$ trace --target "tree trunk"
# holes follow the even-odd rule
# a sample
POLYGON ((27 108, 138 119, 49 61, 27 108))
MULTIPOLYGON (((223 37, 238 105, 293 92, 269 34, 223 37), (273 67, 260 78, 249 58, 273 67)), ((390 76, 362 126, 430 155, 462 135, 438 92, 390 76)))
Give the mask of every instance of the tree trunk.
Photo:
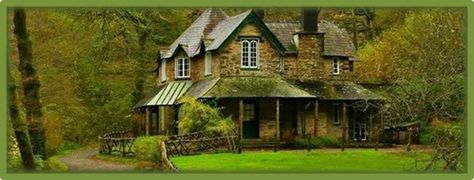
POLYGON ((17 42, 19 57, 19 64, 18 68, 21 74, 24 96, 23 103, 26 113, 26 118, 28 125, 28 129, 34 154, 41 155, 45 160, 45 133, 42 122, 42 115, 40 97, 39 93, 40 83, 33 64, 32 51, 32 44, 29 38, 26 25, 26 17, 24 9, 19 8, 14 10, 14 26, 15 24, 14 32, 17 42))
POLYGON ((352 17, 351 15, 352 23, 352 29, 353 41, 356 51, 358 48, 358 41, 357 36, 358 32, 356 23, 357 23, 356 21, 355 10, 356 9, 352 8, 351 13, 352 17))
POLYGON ((145 50, 146 40, 149 34, 149 32, 145 30, 137 30, 139 34, 139 40, 140 52, 136 63, 138 67, 135 68, 136 72, 135 79, 135 86, 133 94, 133 104, 138 103, 144 96, 143 90, 144 88, 145 78, 145 74, 143 69, 147 69, 144 67, 146 66, 145 59, 148 57, 145 55, 146 51, 145 50))
POLYGON ((9 105, 10 118, 14 131, 21 157, 23 166, 25 170, 35 170, 35 165, 33 152, 30 140, 25 122, 19 117, 19 113, 16 90, 16 86, 10 75, 9 82, 9 89, 10 107, 9 105))

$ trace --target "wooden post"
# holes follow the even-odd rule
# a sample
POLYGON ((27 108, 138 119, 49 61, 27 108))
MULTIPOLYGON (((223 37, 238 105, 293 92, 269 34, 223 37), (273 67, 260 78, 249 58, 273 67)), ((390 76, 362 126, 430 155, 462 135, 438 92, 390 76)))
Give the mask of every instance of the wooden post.
POLYGON ((276 132, 275 143, 274 147, 275 145, 274 151, 277 151, 278 149, 279 144, 280 140, 280 99, 276 99, 276 132))
POLYGON ((149 107, 146 107, 145 110, 146 110, 145 127, 146 127, 145 131, 147 136, 149 135, 149 128, 150 116, 150 112, 149 107))
POLYGON ((410 127, 407 127, 408 136, 408 140, 406 141, 408 141, 406 147, 406 151, 409 152, 411 151, 412 137, 413 130, 412 127, 408 126, 410 127))
POLYGON ((380 135, 382 131, 383 125, 383 114, 382 112, 378 113, 380 114, 380 121, 377 127, 376 129, 375 127, 376 135, 375 150, 378 150, 379 143, 380 139, 380 135))
POLYGON ((314 137, 317 137, 317 131, 318 133, 317 128, 319 119, 318 116, 319 101, 317 100, 315 100, 314 107, 314 130, 313 134, 314 132, 314 137))
POLYGON ((303 135, 303 139, 307 140, 306 141, 306 146, 308 153, 311 149, 310 144, 310 139, 307 135, 307 131, 306 133, 307 128, 307 124, 306 113, 307 107, 306 105, 303 109, 302 123, 303 123, 302 131, 303 135))
POLYGON ((341 143, 342 141, 341 146, 341 151, 344 151, 345 147, 346 136, 347 122, 347 116, 346 118, 347 114, 346 104, 344 101, 342 104, 342 132, 341 143))
POLYGON ((243 130, 243 126, 244 110, 244 106, 243 99, 240 99, 239 102, 239 147, 238 151, 240 154, 242 150, 242 146, 243 130))
POLYGON ((165 129, 166 114, 166 110, 165 108, 167 107, 162 106, 158 107, 160 108, 160 134, 164 135, 165 133, 165 131, 166 127, 165 129))

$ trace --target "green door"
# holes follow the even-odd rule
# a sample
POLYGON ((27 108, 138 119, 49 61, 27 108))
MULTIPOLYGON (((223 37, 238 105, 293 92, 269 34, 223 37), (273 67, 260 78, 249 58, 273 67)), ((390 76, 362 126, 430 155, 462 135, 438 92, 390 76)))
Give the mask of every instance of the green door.
POLYGON ((243 129, 243 138, 246 139, 250 139, 259 138, 259 125, 258 116, 257 109, 258 111, 257 103, 255 102, 245 102, 244 105, 244 110, 243 129))

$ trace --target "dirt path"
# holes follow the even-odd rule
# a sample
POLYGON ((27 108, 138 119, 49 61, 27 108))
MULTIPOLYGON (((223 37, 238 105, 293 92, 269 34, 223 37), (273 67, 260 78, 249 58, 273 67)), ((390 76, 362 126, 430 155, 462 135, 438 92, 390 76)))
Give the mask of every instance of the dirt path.
POLYGON ((132 170, 135 168, 131 165, 125 164, 121 164, 100 160, 95 157, 98 150, 93 148, 87 148, 89 149, 84 149, 76 151, 71 154, 61 157, 60 160, 68 166, 68 171, 123 171, 132 170))

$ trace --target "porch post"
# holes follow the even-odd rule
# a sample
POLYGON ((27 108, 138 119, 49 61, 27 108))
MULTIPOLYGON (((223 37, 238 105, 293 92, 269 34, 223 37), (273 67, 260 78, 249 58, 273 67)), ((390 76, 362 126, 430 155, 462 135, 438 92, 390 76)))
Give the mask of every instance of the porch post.
POLYGON ((150 115, 150 111, 149 107, 147 107, 145 108, 146 112, 146 119, 145 117, 146 121, 145 124, 146 130, 145 129, 146 133, 147 137, 149 134, 149 129, 150 115))
POLYGON ((341 147, 341 151, 344 151, 345 147, 344 148, 346 139, 347 122, 347 111, 346 104, 344 101, 342 104, 342 133, 341 142, 342 140, 341 147))
POLYGON ((378 109, 380 116, 379 114, 380 118, 379 117, 380 121, 377 127, 375 128, 376 134, 375 150, 378 150, 380 138, 380 134, 382 133, 383 123, 383 114, 380 109, 378 109))
POLYGON ((278 97, 276 100, 276 134, 274 147, 274 151, 276 151, 278 147, 280 140, 280 100, 278 97))
POLYGON ((242 145, 243 131, 243 126, 244 110, 244 106, 243 99, 239 99, 239 146, 238 153, 241 153, 242 149, 242 145))
POLYGON ((314 137, 317 137, 317 128, 319 119, 318 118, 318 112, 319 104, 318 100, 315 100, 314 107, 314 124, 313 122, 314 128, 313 127, 314 131, 314 137))
POLYGON ((278 98, 276 101, 276 129, 277 139, 279 142, 280 138, 280 101, 278 98))
POLYGON ((241 98, 239 101, 239 135, 242 140, 243 134, 243 122, 244 106, 243 101, 241 98))

